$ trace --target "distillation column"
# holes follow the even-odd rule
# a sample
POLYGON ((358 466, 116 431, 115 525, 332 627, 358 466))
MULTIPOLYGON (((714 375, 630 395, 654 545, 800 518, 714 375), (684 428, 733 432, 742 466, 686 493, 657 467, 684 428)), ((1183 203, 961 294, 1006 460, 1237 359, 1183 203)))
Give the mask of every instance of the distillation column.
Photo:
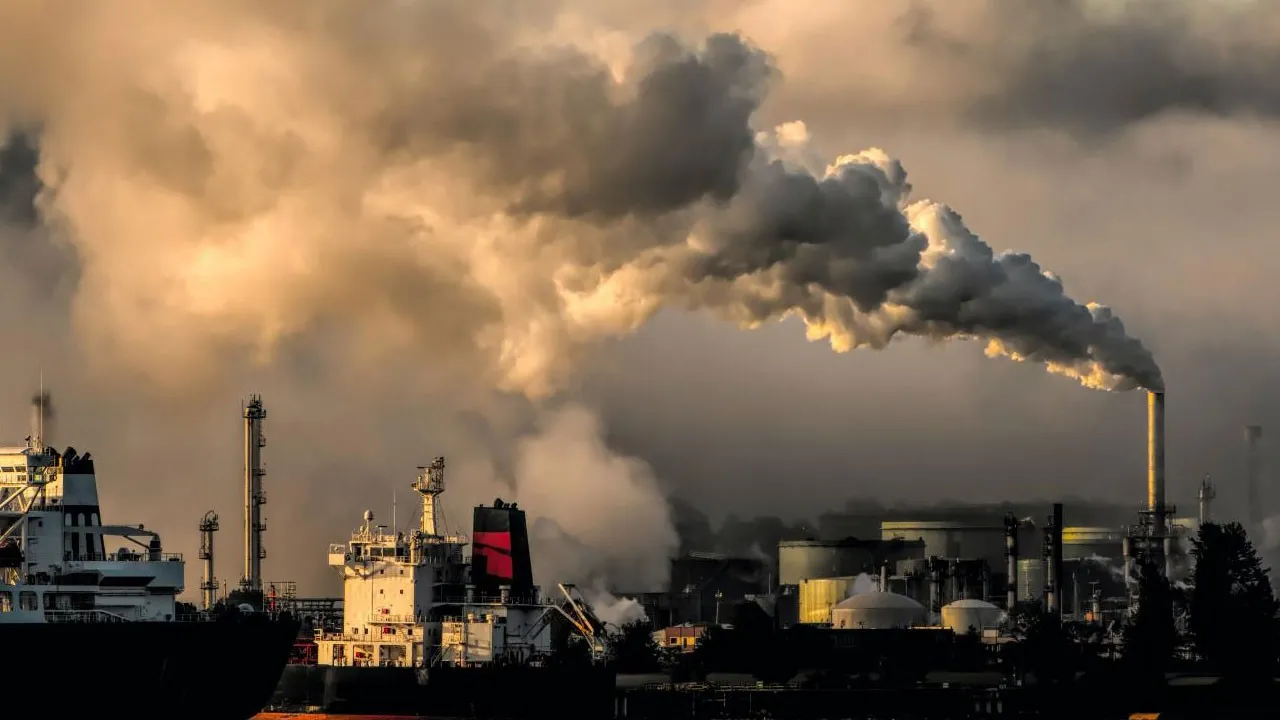
POLYGON ((1013 514, 1009 512, 1005 519, 1006 556, 1007 560, 1006 607, 1009 612, 1013 611, 1017 602, 1017 583, 1018 531, 1020 523, 1013 514))
POLYGON ((215 575, 214 542, 214 532, 219 530, 218 515, 212 511, 208 511, 199 524, 200 539, 199 558, 202 562, 202 580, 200 586, 203 609, 210 610, 215 603, 218 586, 215 575))
POLYGON ((267 415, 259 395, 253 395, 243 411, 244 424, 244 568, 241 584, 246 590, 257 591, 262 590, 261 561, 267 556, 262 541, 262 534, 266 527, 262 519, 261 506, 266 503, 266 495, 261 484, 266 471, 262 467, 261 451, 266 443, 263 433, 263 422, 267 415))

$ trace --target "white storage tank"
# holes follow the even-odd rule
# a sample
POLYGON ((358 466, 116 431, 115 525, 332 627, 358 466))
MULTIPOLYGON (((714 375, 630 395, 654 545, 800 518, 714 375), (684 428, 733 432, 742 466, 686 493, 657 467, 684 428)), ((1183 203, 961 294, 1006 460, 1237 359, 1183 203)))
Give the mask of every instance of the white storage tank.
POLYGON ((836 629, 890 629, 907 628, 924 625, 927 618, 926 610, 923 605, 908 597, 897 593, 876 591, 854 595, 831 608, 832 627, 836 629))
POLYGON ((942 625, 958 634, 963 634, 969 632, 971 628, 979 632, 985 628, 1000 626, 1006 616, 1002 609, 990 603, 976 599, 963 599, 951 603, 943 607, 941 611, 942 625))

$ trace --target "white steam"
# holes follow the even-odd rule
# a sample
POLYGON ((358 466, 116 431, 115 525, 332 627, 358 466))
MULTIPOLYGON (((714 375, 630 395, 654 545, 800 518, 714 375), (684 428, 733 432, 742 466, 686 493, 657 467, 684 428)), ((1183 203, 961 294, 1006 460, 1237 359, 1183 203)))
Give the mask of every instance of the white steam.
POLYGON ((543 583, 568 582, 590 588, 606 578, 615 586, 631 590, 663 590, 669 577, 668 559, 678 546, 678 539, 668 505, 649 466, 641 460, 615 454, 605 445, 598 417, 579 405, 568 405, 544 415, 539 432, 518 442, 515 460, 515 498, 530 516, 536 577, 543 583))
POLYGON ((870 592, 875 592, 879 590, 878 583, 876 579, 865 573, 860 573, 855 577, 851 586, 850 597, 870 592))
POLYGON ((619 628, 631 623, 647 620, 648 616, 640 602, 633 598, 625 597, 618 597, 611 594, 601 586, 597 585, 589 588, 581 588, 584 597, 587 601, 597 618, 608 625, 619 628))

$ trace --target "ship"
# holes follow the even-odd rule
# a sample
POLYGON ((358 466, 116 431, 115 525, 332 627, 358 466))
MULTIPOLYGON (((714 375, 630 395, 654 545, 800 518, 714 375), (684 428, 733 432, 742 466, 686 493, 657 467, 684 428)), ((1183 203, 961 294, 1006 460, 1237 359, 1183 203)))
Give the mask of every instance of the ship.
POLYGON ((327 563, 341 574, 343 585, 341 627, 317 628, 302 661, 287 666, 269 708, 274 712, 449 717, 525 718, 558 716, 587 718, 613 716, 616 673, 604 661, 604 626, 569 585, 557 585, 559 602, 546 597, 534 583, 526 515, 514 502, 474 507, 471 539, 444 530, 439 499, 445 488, 443 457, 421 469, 411 486, 421 499, 417 528, 407 533, 378 524, 370 510, 346 543, 329 545, 327 563), (555 650, 576 645, 578 654, 555 650))
POLYGON ((101 514, 94 458, 69 446, 62 452, 46 445, 38 428, 20 446, 0 447, 0 648, 7 656, 12 679, 23 685, 44 677, 37 692, 42 715, 72 718, 117 716, 140 720, 245 720, 254 716, 269 701, 299 631, 299 622, 288 615, 257 611, 250 605, 223 605, 215 612, 201 612, 177 599, 184 589, 185 565, 182 555, 165 552, 159 535, 143 525, 108 525, 101 514))

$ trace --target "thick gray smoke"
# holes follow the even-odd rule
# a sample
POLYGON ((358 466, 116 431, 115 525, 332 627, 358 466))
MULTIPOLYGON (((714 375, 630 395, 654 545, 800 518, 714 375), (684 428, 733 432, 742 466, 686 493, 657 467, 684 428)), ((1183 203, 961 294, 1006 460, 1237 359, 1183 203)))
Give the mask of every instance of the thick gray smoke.
POLYGON ((1057 280, 1023 255, 994 253, 942 204, 912 200, 903 167, 879 150, 842 156, 824 170, 788 167, 749 124, 773 74, 771 58, 734 35, 713 35, 695 46, 664 35, 650 36, 610 65, 581 48, 541 45, 480 9, 466 15, 431 4, 354 4, 329 1, 304 11, 288 3, 202 5, 205 13, 167 11, 147 27, 113 34, 120 16, 60 3, 16 3, 3 18, 21 47, 40 51, 0 96, 18 117, 42 122, 42 170, 54 216, 85 259, 80 308, 92 308, 94 337, 108 357, 146 366, 184 386, 221 355, 247 347, 268 360, 288 338, 323 323, 354 324, 370 343, 414 342, 428 331, 500 387, 542 396, 559 388, 585 342, 632 330, 666 304, 708 309, 746 326, 796 313, 838 349, 882 347, 898 334, 981 338, 989 353, 1039 362, 1094 387, 1160 386, 1160 375, 1149 354, 1106 309, 1072 301, 1057 280), (33 66, 81 78, 94 92, 40 78, 33 66), (140 283, 136 257, 147 257, 155 269, 140 283), (142 339, 163 334, 174 339, 160 351, 142 339), (52 32, 47 47, 28 41, 42 31, 52 32))
MULTIPOLYGON (((796 315, 837 350, 884 347, 899 336, 980 340, 989 354, 1034 362, 1095 388, 1162 387, 1151 353, 1104 307, 1071 299, 1058 279, 1023 254, 994 252, 945 205, 914 198, 902 164, 876 148, 814 163, 804 123, 760 124, 760 110, 778 79, 777 59, 737 34, 712 33, 693 43, 672 34, 621 31, 590 22, 586 4, 533 2, 515 12, 505 3, 359 3, 340 0, 201 0, 169 5, 131 0, 87 5, 69 0, 11 0, 0 6, 0 125, 39 126, 39 156, 38 238, 74 258, 75 292, 69 314, 78 352, 104 377, 166 399, 216 396, 254 372, 280 366, 353 382, 397 384, 385 369, 410 364, 452 395, 508 391, 537 401, 571 390, 584 354, 604 338, 629 334, 665 307, 705 310, 745 327, 796 315)), ((674 543, 666 510, 638 517, 631 502, 666 508, 645 468, 596 453, 600 428, 573 412, 542 410, 533 430, 514 421, 498 436, 513 447, 519 437, 551 438, 509 462, 519 501, 566 478, 586 488, 596 476, 622 480, 592 488, 610 514, 579 528, 548 518, 593 552, 625 542, 622 520, 643 521, 635 547, 674 543), (556 452, 574 432, 584 452, 556 452)), ((627 554, 610 553, 601 566, 625 566, 627 554)))
MULTIPOLYGON (((732 28, 777 53, 784 75, 805 80, 783 88, 779 96, 787 114, 800 113, 824 132, 856 120, 894 124, 976 126, 995 131, 1055 129, 1091 140, 1169 113, 1274 118, 1280 111, 1280 89, 1269 70, 1280 60, 1280 5, 1262 0, 1057 0, 1031 2, 972 0, 896 3, 873 0, 810 0, 802 4, 778 0, 746 0, 728 3, 705 0, 649 11, 665 22, 687 27, 732 28)), ((618 23, 626 22, 618 13, 596 10, 618 23)))

